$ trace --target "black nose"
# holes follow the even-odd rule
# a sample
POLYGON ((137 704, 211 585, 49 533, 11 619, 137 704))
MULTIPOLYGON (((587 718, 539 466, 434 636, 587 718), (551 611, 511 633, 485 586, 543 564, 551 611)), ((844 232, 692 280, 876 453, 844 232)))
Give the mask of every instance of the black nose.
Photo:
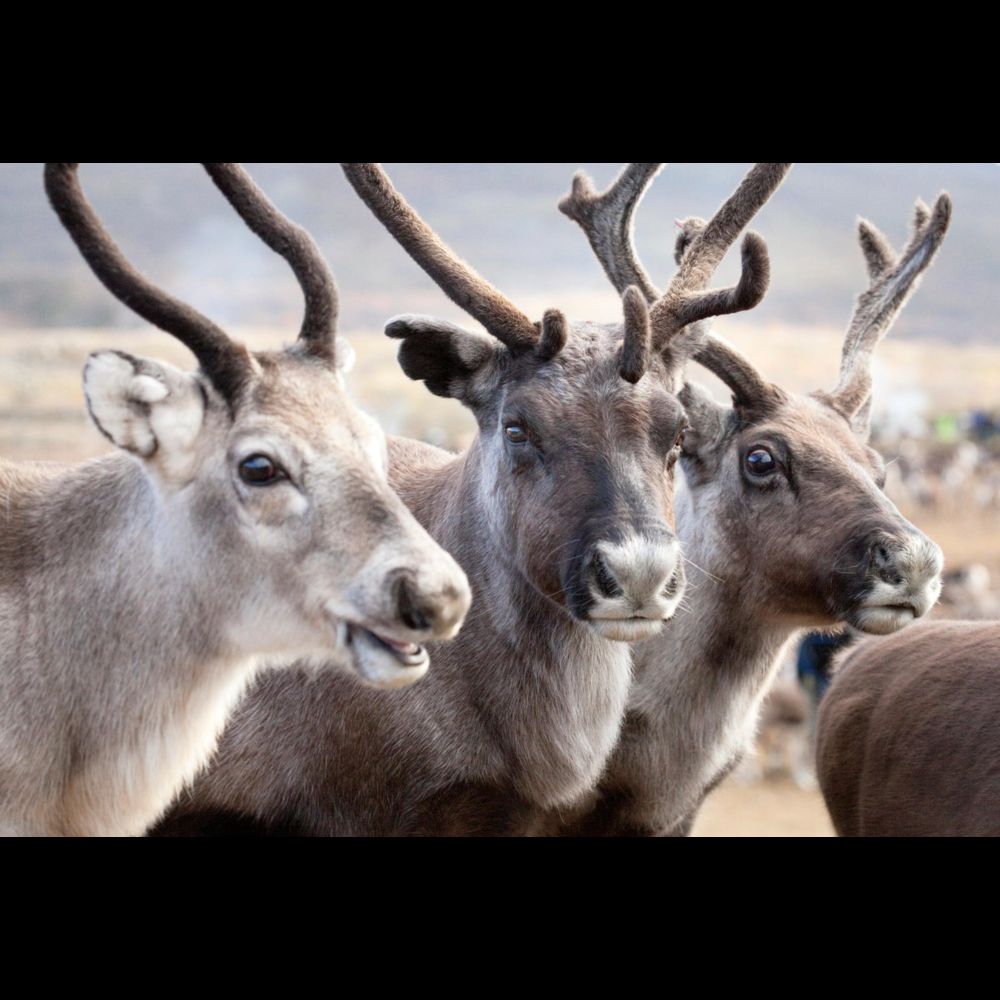
POLYGON ((883 541, 874 543, 870 551, 871 564, 876 574, 887 583, 895 585, 902 582, 902 577, 899 572, 896 563, 896 553, 883 541))
POLYGON ((416 631, 423 631, 430 628, 434 615, 432 610, 425 604, 420 601, 418 593, 411 582, 404 575, 397 579, 395 586, 397 610, 400 619, 407 627, 416 631))
POLYGON ((611 598, 623 596, 623 590, 606 564, 599 552, 595 552, 591 560, 591 568, 596 586, 604 596, 611 598))

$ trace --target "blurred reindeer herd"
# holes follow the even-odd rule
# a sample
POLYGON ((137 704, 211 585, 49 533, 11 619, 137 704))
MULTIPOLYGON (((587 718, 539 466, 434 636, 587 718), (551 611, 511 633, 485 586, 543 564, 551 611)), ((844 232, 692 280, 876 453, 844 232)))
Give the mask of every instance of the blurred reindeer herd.
POLYGON ((985 410, 940 415, 918 433, 872 422, 873 355, 944 244, 953 208, 947 193, 912 207, 910 238, 898 251, 872 222, 860 220, 856 236, 868 275, 844 333, 840 370, 805 394, 766 374, 713 330, 714 320, 758 306, 773 280, 765 236, 747 227, 780 187, 792 164, 757 163, 711 217, 678 219, 674 272, 661 287, 641 264, 632 233, 637 210, 663 164, 628 164, 604 192, 579 173, 558 209, 581 228, 622 303, 618 323, 566 318, 556 288, 542 317, 529 316, 444 243, 377 164, 342 164, 344 178, 386 233, 478 327, 411 313, 386 319, 385 334, 398 342, 398 374, 473 414, 476 431, 461 453, 385 432, 347 393, 353 357, 337 331, 341 290, 317 245, 237 164, 204 163, 206 176, 254 236, 286 261, 303 291, 303 321, 291 345, 255 351, 136 270, 87 201, 77 163, 48 163, 39 184, 87 265, 112 296, 194 353, 197 371, 115 349, 94 352, 82 372, 88 415, 113 453, 79 464, 0 460, 0 832, 10 835, 299 836, 687 836, 710 792, 727 777, 785 769, 803 786, 818 782, 840 835, 1000 834, 1000 610, 986 565, 946 570, 940 546, 898 510, 890 495, 917 521, 1000 513, 1000 417, 985 410), (740 277, 731 288, 711 287, 716 268, 739 240, 740 277), (700 369, 719 378, 731 397, 720 403, 697 383, 700 369))

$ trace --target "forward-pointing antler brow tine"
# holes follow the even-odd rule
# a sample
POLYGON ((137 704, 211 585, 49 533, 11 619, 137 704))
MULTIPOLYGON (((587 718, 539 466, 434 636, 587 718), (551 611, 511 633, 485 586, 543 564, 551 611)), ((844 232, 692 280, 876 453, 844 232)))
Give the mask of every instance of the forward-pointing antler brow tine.
POLYGON ((299 337, 311 354, 330 360, 334 358, 338 302, 336 284, 330 268, 310 234, 279 211, 239 163, 202 163, 216 185, 250 229, 274 251, 285 259, 293 271, 305 296, 305 311, 299 337))
POLYGON ((752 168, 732 195, 719 209, 687 250, 674 277, 663 296, 654 304, 650 314, 654 335, 654 346, 661 346, 683 327, 703 319, 753 308, 764 297, 769 281, 769 264, 766 245, 758 233, 747 233, 742 243, 742 271, 740 281, 735 287, 723 290, 704 290, 719 264, 738 236, 781 183, 791 167, 791 163, 758 163, 752 168))
POLYGON ((871 357, 876 346, 888 332, 893 322, 931 263, 946 234, 950 220, 952 204, 947 193, 941 192, 931 210, 919 199, 915 207, 913 236, 897 259, 889 242, 879 230, 866 220, 858 220, 859 239, 869 273, 870 287, 859 296, 844 342, 839 383, 831 395, 832 404, 848 417, 854 416, 865 403, 871 393, 871 357))
POLYGON ((44 178, 48 197, 59 218, 95 275, 120 301, 149 322, 177 338, 194 353, 207 377, 226 399, 231 403, 250 374, 250 358, 245 348, 231 340, 226 333, 194 308, 174 298, 154 285, 132 267, 102 224, 83 193, 77 175, 79 163, 46 163, 44 178))
POLYGON ((343 163, 342 167, 349 181, 366 205, 413 259, 437 284, 450 299, 478 320, 492 335, 515 351, 534 349, 539 340, 539 333, 534 323, 445 244, 402 197, 378 163, 343 163))

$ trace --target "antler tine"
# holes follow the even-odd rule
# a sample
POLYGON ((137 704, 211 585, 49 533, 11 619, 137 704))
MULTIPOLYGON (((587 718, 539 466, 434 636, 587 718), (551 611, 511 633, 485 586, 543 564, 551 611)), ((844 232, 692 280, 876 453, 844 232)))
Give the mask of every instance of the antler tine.
POLYGON ((654 305, 651 314, 655 348, 662 347, 683 326, 712 316, 746 310, 759 303, 766 291, 769 280, 769 264, 766 245, 759 235, 749 232, 744 239, 742 249, 743 270, 740 281, 734 288, 704 292, 705 288, 725 254, 741 232, 782 182, 791 167, 791 163, 758 163, 751 169, 732 196, 724 203, 689 247, 665 294, 654 305))
POLYGON ((889 244, 875 227, 865 220, 859 221, 859 237, 868 263, 871 286, 859 296, 844 342, 839 384, 831 395, 833 404, 848 417, 854 416, 863 406, 871 391, 870 363, 872 354, 879 341, 887 334, 894 320, 918 284, 923 273, 930 265, 947 232, 952 208, 950 197, 942 191, 930 212, 922 202, 918 202, 915 213, 915 231, 909 243, 897 260, 891 253, 879 255, 880 270, 873 270, 870 253, 873 235, 881 239, 880 247, 884 250, 889 244))
POLYGON ((366 205, 414 260, 437 284, 450 299, 475 318, 495 337, 514 351, 534 349, 539 340, 539 333, 534 324, 495 288, 445 245, 396 190, 382 168, 377 163, 342 163, 342 167, 349 181, 366 205))
POLYGON ((664 163, 634 163, 626 166, 605 192, 598 193, 588 175, 581 171, 573 177, 571 193, 559 201, 559 210, 578 223, 584 231, 598 259, 616 290, 623 295, 629 286, 636 286, 650 303, 655 302, 661 294, 640 263, 634 244, 634 213, 650 184, 663 167, 664 163))
POLYGON ((896 254, 887 238, 876 227, 866 220, 859 218, 858 227, 858 237, 865 260, 870 281, 874 282, 897 261, 896 254))
MULTIPOLYGON (((606 193, 596 194, 589 179, 580 172, 574 179, 572 192, 560 204, 560 209, 580 225, 615 288, 622 294, 630 283, 640 288, 653 309, 663 298, 639 261, 632 236, 632 216, 637 205, 661 165, 633 163, 625 168, 606 193)), ((701 323, 694 323, 680 353, 688 352, 727 383, 740 405, 763 404, 772 395, 772 387, 756 371, 751 364, 728 345, 709 335, 701 323)), ((716 232, 746 223, 780 183, 791 164, 764 164, 754 168, 736 193, 721 207, 714 220, 716 232), (750 198, 740 195, 750 186, 750 198)), ((708 316, 717 305, 723 313, 733 300, 746 302, 748 292, 761 295, 766 287, 769 267, 762 239, 750 233, 744 245, 744 274, 736 290, 708 293, 692 301, 692 306, 706 307, 708 316)), ((701 268, 687 267, 674 279, 684 281, 683 275, 705 268, 704 284, 739 231, 737 227, 726 245, 703 238, 709 224, 693 218, 681 223, 682 231, 678 238, 677 259, 678 266, 700 245, 701 268), (712 247, 717 258, 714 263, 706 259, 712 247)), ((662 351, 663 337, 659 337, 656 348, 662 351)))
POLYGON ((223 396, 231 403, 249 376, 251 369, 249 356, 245 348, 231 340, 226 333, 198 311, 157 288, 131 266, 104 227, 84 195, 77 176, 78 163, 46 163, 44 176, 46 190, 53 208, 93 272, 114 296, 144 319, 180 340, 195 354, 204 372, 223 396))
POLYGON ((274 251, 286 260, 296 277, 305 296, 305 311, 299 337, 310 353, 332 361, 334 356, 338 305, 338 297, 334 277, 318 246, 307 231, 280 212, 239 163, 202 163, 213 181, 250 229, 274 251))

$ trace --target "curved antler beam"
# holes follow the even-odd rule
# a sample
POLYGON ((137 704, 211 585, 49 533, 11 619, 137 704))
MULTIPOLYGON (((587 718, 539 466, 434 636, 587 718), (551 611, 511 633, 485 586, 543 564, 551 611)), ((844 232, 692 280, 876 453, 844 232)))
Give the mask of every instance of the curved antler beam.
POLYGON ((310 234, 279 211, 252 179, 247 171, 238 163, 202 163, 215 184, 250 229, 275 252, 286 260, 296 277, 305 297, 305 312, 299 336, 311 353, 329 360, 334 357, 338 303, 336 284, 330 268, 310 234))
POLYGON ((533 323, 495 288, 449 248, 401 196, 380 166, 375 163, 342 163, 342 168, 353 188, 373 213, 396 240, 452 301, 475 318, 495 337, 515 352, 534 349, 539 339, 539 331, 533 323))
POLYGON ((898 259, 886 237, 867 220, 859 219, 859 238, 871 281, 870 287, 859 296, 844 342, 839 383, 830 396, 831 404, 851 419, 865 404, 871 392, 871 358, 876 346, 887 333, 909 297, 917 287, 923 274, 932 262, 946 234, 950 222, 952 205, 949 195, 942 191, 931 210, 919 199, 915 205, 913 235, 898 259))
POLYGON ((231 340, 224 331, 195 309, 156 287, 134 268, 105 229, 84 195, 77 176, 78 163, 45 163, 45 188, 53 208, 93 272, 113 295, 144 319, 180 340, 195 354, 205 374, 227 400, 232 401, 250 376, 250 356, 245 348, 231 340))

